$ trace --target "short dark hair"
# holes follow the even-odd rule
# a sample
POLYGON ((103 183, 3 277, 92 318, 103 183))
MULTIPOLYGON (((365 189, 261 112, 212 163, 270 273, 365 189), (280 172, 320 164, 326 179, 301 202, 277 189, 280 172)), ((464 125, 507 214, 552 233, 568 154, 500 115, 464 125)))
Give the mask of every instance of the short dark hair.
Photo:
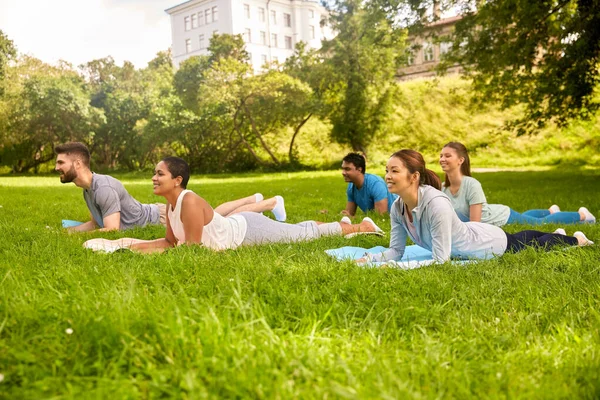
POLYGON ((365 157, 358 153, 352 152, 350 153, 349 153, 344 157, 342 161, 345 162, 354 164, 354 165, 357 169, 360 168, 362 173, 365 174, 366 168, 366 164, 365 157))
POLYGON ((78 142, 69 142, 56 146, 54 150, 56 154, 65 154, 69 155, 73 154, 79 156, 86 167, 90 169, 90 153, 88 147, 84 143, 78 142))
POLYGON ((183 177, 180 186, 185 190, 190 177, 190 170, 189 166, 186 161, 181 158, 172 156, 161 159, 167 165, 168 169, 174 179, 179 176, 183 177))

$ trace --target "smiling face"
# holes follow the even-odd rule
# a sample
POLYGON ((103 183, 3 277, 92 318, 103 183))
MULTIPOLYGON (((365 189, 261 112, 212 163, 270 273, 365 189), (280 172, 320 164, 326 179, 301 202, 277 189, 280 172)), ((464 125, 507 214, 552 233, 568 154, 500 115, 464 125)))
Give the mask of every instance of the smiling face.
POLYGON ((360 169, 357 169, 357 168, 354 164, 349 162, 343 161, 341 167, 342 171, 342 175, 346 183, 347 182, 354 182, 358 181, 363 174, 360 169))
POLYGON ((61 183, 69 183, 74 181, 78 176, 76 164, 82 162, 73 155, 63 154, 58 154, 55 165, 55 170, 60 173, 60 179, 61 183))
POLYGON ((396 157, 391 157, 387 162, 385 180, 389 191, 401 196, 409 191, 418 187, 420 177, 418 172, 412 173, 407 169, 402 160, 396 157))
POLYGON ((448 147, 444 147, 440 154, 439 162, 442 169, 445 173, 451 172, 456 170, 460 170, 461 166, 465 160, 464 157, 459 157, 458 152, 454 148, 448 147))
POLYGON ((164 196, 179 187, 182 181, 182 177, 173 177, 167 166, 165 162, 161 161, 156 165, 155 169, 155 173, 152 178, 153 186, 153 190, 154 194, 164 196))

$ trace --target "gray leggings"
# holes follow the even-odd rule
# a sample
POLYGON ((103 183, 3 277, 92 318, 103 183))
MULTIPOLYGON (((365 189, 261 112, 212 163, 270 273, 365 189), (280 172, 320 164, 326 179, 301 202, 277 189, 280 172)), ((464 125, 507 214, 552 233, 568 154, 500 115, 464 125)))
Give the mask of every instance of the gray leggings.
POLYGON ((252 245, 264 243, 278 243, 283 242, 288 243, 316 239, 322 236, 341 235, 342 231, 341 225, 337 222, 332 223, 318 224, 314 221, 307 221, 296 224, 291 224, 275 221, 259 213, 251 212, 242 212, 238 214, 243 217, 247 222, 247 230, 242 245, 252 245))

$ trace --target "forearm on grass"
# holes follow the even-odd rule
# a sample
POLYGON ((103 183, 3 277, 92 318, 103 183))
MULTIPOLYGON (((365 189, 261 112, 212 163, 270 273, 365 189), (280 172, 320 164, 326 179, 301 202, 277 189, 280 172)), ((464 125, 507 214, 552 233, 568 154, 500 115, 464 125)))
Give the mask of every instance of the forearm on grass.
POLYGON ((142 253, 149 253, 162 252, 167 249, 175 246, 175 244, 170 242, 165 238, 163 238, 152 240, 144 240, 138 239, 124 238, 120 240, 122 241, 123 248, 129 248, 130 250, 142 253))
POLYGON ((68 233, 81 232, 87 232, 95 230, 97 227, 95 221, 91 220, 79 225, 67 228, 68 233))

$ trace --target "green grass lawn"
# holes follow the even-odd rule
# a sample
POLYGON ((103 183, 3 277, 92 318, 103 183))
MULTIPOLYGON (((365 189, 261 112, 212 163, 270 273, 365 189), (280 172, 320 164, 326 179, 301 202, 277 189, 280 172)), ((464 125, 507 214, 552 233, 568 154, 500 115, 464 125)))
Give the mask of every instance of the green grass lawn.
MULTIPOLYGON (((367 247, 388 244, 389 237, 328 238, 303 244, 268 245, 216 253, 197 247, 177 248, 159 256, 128 253, 100 254, 82 249, 83 241, 93 236, 154 238, 165 234, 160 226, 119 233, 67 235, 59 228, 61 219, 86 220, 88 213, 79 188, 60 184, 57 176, 47 177, 0 177, 0 379, 0 398, 259 398, 596 398, 600 397, 600 246, 545 252, 532 250, 466 266, 447 264, 408 271, 364 268, 330 259, 323 250, 348 245, 367 247)), ((336 221, 345 203, 345 184, 337 171, 264 175, 237 175, 192 179, 189 187, 214 204, 256 192, 284 195, 290 223, 310 219, 336 221)), ((600 171, 477 173, 491 203, 504 203, 519 211, 559 204, 565 212, 584 205, 600 217, 600 171)), ((160 202, 152 193, 150 179, 124 177, 127 189, 142 202, 160 202)), ((599 224, 576 227, 600 244, 599 224)), ((375 216, 377 222, 388 228, 389 219, 375 216)), ((524 227, 510 226, 510 232, 524 227)))

